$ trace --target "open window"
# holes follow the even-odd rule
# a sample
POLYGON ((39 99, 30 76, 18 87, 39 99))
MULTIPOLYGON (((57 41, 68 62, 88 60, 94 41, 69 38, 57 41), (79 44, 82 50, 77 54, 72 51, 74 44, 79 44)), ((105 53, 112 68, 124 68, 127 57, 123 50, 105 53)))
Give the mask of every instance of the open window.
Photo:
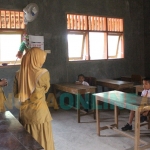
MULTIPOLYGON (((3 63, 14 64, 16 60, 16 55, 20 45, 22 36, 22 32, 14 31, 11 32, 11 31, 8 32, 0 31, 0 63, 3 63)), ((17 63, 20 63, 20 61, 18 58, 17 63)))
POLYGON ((123 48, 122 49, 123 45, 123 35, 122 34, 118 34, 114 35, 110 34, 109 36, 108 34, 108 59, 112 59, 123 58, 124 57, 123 48))
MULTIPOLYGON (((0 64, 4 63, 8 63, 9 65, 13 65, 16 61, 16 56, 17 52, 19 49, 22 39, 22 35, 24 31, 25 27, 24 22, 24 15, 23 11, 14 11, 4 10, 0 10, 0 64)), ((18 58, 17 63, 20 64, 20 60, 18 58)))
POLYGON ((111 59, 115 59, 124 58, 124 49, 123 28, 123 19, 119 18, 110 18, 99 16, 78 15, 76 14, 67 14, 67 18, 68 42, 68 57, 69 61, 90 60, 111 59))
POLYGON ((69 60, 84 60, 85 58, 84 59, 85 51, 85 38, 86 34, 81 32, 77 33, 76 33, 72 32, 74 33, 69 33, 68 36, 68 50, 69 60))

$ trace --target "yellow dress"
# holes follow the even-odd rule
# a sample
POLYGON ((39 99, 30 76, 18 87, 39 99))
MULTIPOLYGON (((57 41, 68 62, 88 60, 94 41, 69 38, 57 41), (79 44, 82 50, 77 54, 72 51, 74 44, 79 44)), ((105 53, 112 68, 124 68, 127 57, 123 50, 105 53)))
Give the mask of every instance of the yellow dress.
POLYGON ((4 105, 6 98, 4 94, 3 89, 4 88, 0 87, 0 112, 5 112, 5 106, 4 105))
MULTIPOLYGON (((29 99, 24 102, 21 103, 20 110, 20 121, 25 128, 34 138, 34 139, 38 141, 45 150, 54 150, 54 146, 52 130, 51 123, 52 118, 46 103, 45 98, 45 94, 48 90, 50 86, 50 79, 49 72, 47 71, 39 78, 34 91, 31 95, 29 99)), ((14 92, 14 96, 18 94, 17 74, 18 74, 17 72, 16 77, 14 83, 14 89, 13 87, 14 92)))

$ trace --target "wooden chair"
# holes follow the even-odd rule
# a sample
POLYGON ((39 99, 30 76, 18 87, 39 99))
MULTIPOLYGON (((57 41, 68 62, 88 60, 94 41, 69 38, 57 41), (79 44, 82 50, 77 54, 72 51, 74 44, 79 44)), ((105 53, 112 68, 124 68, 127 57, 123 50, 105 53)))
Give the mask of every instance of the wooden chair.
POLYGON ((150 112, 148 115, 148 129, 150 129, 150 112))
POLYGON ((90 86, 96 86, 96 78, 94 77, 85 77, 85 81, 89 83, 90 86))
MULTIPOLYGON (((150 129, 150 111, 148 111, 147 118, 148 119, 144 122, 139 125, 141 126, 148 125, 148 129, 150 129)), ((143 105, 143 103, 147 103, 149 101, 147 100, 148 98, 145 99, 144 98, 142 103, 141 101, 141 105, 143 105)), ((146 112, 147 112, 147 111, 146 110, 146 112)))
POLYGON ((148 129, 150 129, 150 112, 147 117, 148 120, 145 122, 140 124, 140 126, 148 125, 148 129))
POLYGON ((133 82, 134 86, 133 87, 122 90, 123 92, 130 93, 136 93, 136 90, 135 85, 141 85, 142 83, 142 76, 137 74, 132 74, 131 77, 131 81, 129 82, 133 82))
POLYGON ((141 85, 142 83, 142 76, 137 74, 132 74, 131 77, 131 81, 134 82, 134 85, 141 85))

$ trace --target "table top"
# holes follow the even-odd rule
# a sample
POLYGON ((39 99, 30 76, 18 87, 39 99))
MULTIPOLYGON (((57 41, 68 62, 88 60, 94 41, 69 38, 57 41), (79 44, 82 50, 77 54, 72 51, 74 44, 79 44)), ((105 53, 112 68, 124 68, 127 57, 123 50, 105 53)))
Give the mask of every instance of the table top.
POLYGON ((89 86, 81 85, 70 83, 57 83, 59 84, 54 84, 54 88, 62 91, 68 92, 74 94, 80 94, 91 93, 95 93, 96 87, 94 86, 89 86))
POLYGON ((135 85, 134 87, 143 89, 143 85, 135 85))
POLYGON ((131 76, 121 76, 121 80, 126 81, 127 81, 131 82, 132 80, 131 81, 131 76))
POLYGON ((150 110, 150 98, 138 96, 134 94, 126 93, 119 91, 114 91, 116 90, 112 91, 100 93, 93 94, 95 97, 96 95, 96 100, 98 100, 114 105, 124 108, 131 110, 137 111, 135 110, 139 109, 139 111, 142 111, 142 109, 146 110, 150 110), (145 104, 147 105, 143 107, 140 105, 145 104))
POLYGON ((108 83, 120 85, 125 84, 134 84, 131 82, 123 81, 119 80, 107 79, 98 79, 97 82, 107 82, 108 83))
POLYGON ((120 76, 126 78, 131 78, 131 76, 126 76, 128 75, 124 76, 120 76))
POLYGON ((28 150, 44 150, 40 144, 26 131, 16 118, 12 115, 10 111, 7 111, 3 113, 0 113, 0 146, 2 150, 28 150))
POLYGON ((133 82, 122 81, 118 80, 108 79, 98 79, 97 81, 97 85, 105 86, 110 88, 118 90, 116 89, 119 89, 128 88, 133 87, 133 82))
MULTIPOLYGON (((121 76, 121 78, 126 78, 131 79, 131 76, 121 76)), ((141 76, 143 80, 145 77, 145 76, 141 76)))

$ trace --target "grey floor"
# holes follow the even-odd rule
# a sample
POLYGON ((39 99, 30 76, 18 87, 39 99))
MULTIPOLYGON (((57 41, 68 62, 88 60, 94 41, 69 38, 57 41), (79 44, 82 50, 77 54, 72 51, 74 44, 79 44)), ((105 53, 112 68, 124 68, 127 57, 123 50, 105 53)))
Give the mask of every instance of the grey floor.
MULTIPOLYGON (((105 130, 101 131, 101 136, 97 136, 96 131, 96 123, 94 120, 92 115, 90 116, 85 116, 81 117, 81 123, 77 123, 77 118, 76 111, 71 109, 67 111, 60 109, 56 111, 52 109, 50 109, 51 114, 53 118, 52 125, 53 129, 53 133, 55 146, 55 150, 122 150, 129 149, 134 146, 134 141, 131 139, 119 134, 116 132, 110 129, 105 130)), ((104 111, 102 112, 101 113, 101 126, 107 125, 109 124, 113 124, 113 111, 104 111)), ((128 119, 129 111, 123 110, 121 110, 121 114, 119 116, 119 128, 120 128, 125 125, 128 119)), ((147 126, 143 126, 142 128, 141 126, 141 139, 150 142, 150 132, 148 129, 147 131, 147 126)), ((128 132, 129 134, 134 135, 134 129, 133 127, 133 131, 128 132)))

